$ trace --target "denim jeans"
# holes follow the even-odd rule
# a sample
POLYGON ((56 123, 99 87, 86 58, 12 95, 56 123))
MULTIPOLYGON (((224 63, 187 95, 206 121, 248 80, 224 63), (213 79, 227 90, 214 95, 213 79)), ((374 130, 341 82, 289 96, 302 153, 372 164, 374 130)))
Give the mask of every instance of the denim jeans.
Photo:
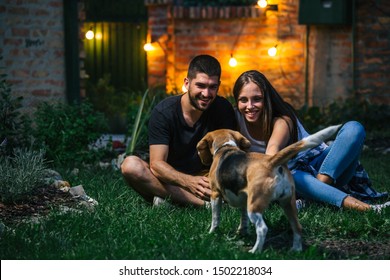
POLYGON ((355 121, 350 121, 343 125, 332 144, 309 163, 318 173, 330 176, 334 181, 333 186, 327 184, 320 181, 311 174, 303 171, 297 170, 293 175, 296 186, 296 191, 298 196, 331 204, 340 207, 348 193, 343 192, 340 188, 348 183, 355 173, 356 169, 363 145, 365 137, 365 131, 362 125, 355 121))

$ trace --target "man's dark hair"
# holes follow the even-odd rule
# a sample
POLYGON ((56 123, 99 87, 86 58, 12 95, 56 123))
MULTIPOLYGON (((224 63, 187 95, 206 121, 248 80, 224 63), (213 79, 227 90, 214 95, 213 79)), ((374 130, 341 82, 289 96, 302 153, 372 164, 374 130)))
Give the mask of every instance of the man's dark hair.
POLYGON ((193 79, 196 77, 197 73, 204 73, 208 75, 209 76, 218 76, 218 80, 220 80, 221 72, 221 66, 218 60, 212 56, 208 55, 198 55, 192 59, 189 65, 187 76, 189 79, 193 79))

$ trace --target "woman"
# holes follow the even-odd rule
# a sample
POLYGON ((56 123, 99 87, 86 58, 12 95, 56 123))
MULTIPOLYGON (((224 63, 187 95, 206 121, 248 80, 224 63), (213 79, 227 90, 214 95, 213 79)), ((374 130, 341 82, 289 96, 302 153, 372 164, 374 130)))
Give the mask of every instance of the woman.
MULTIPOLYGON (((289 162, 289 167, 292 172, 296 186, 297 195, 303 198, 325 202, 339 207, 365 211, 372 209, 378 212, 385 207, 390 206, 390 201, 384 204, 376 205, 370 205, 357 198, 368 200, 370 199, 386 197, 388 193, 378 193, 373 189, 366 173, 358 161, 366 134, 363 127, 359 122, 352 121, 344 124, 338 133, 334 142, 329 146, 324 143, 313 149, 299 153, 296 157, 289 162)), ((272 155, 290 144, 300 140, 308 135, 298 118, 292 106, 285 102, 273 87, 264 75, 257 71, 253 70, 242 73, 235 83, 233 90, 234 97, 237 105, 236 114, 240 131, 252 144, 251 151, 264 153, 272 155)), ((297 208, 303 206, 297 202, 297 208)))

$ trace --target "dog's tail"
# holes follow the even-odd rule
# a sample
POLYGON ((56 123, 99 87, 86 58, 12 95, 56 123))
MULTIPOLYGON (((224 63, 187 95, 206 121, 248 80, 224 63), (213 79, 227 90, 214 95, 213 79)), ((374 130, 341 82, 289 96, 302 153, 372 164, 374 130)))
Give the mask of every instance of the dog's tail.
POLYGON ((287 162, 301 151, 308 149, 313 148, 319 145, 327 139, 337 132, 341 125, 334 125, 336 126, 331 126, 319 131, 316 133, 304 138, 301 140, 293 144, 286 147, 274 155, 272 157, 270 161, 273 166, 277 166, 279 165, 286 164, 287 162))

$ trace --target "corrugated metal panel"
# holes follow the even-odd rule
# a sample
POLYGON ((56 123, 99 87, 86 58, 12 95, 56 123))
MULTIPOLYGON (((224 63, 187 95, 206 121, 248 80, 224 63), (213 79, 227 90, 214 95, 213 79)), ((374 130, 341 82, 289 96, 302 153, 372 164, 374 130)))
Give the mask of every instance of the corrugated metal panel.
POLYGON ((85 0, 85 5, 86 17, 87 21, 110 21, 117 22, 121 21, 128 22, 143 22, 147 20, 147 11, 143 0, 85 0))
POLYGON ((132 90, 139 90, 143 91, 146 87, 147 83, 146 78, 146 55, 142 44, 145 40, 147 31, 147 26, 146 22, 141 23, 123 22, 86 22, 84 28, 87 30, 92 29, 95 34, 95 38, 91 40, 84 39, 84 45, 86 54, 85 65, 86 72, 89 76, 89 82, 95 83, 106 74, 111 74, 111 82, 117 89, 124 88, 128 88, 132 90), (101 38, 98 38, 99 34, 101 34, 101 38))

